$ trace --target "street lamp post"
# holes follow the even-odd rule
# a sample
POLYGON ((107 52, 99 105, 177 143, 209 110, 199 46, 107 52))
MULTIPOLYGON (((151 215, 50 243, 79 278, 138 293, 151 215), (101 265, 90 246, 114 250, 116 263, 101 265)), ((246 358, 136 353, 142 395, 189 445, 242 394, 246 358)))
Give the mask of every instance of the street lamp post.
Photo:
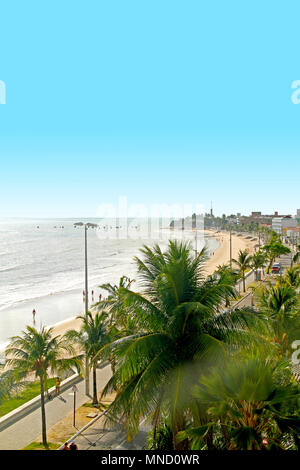
POLYGON ((75 422, 76 406, 76 393, 78 390, 76 386, 77 385, 73 385, 72 390, 74 395, 73 410, 73 427, 76 427, 75 422))
POLYGON ((85 236, 85 315, 87 315, 88 309, 88 275, 87 248, 87 224, 84 224, 85 236))
MULTIPOLYGON (((74 226, 84 226, 85 234, 84 241, 85 239, 85 315, 87 315, 88 311, 88 272, 87 251, 87 230, 89 227, 93 227, 93 228, 97 227, 97 224, 79 222, 74 224, 74 226)), ((87 355, 85 357, 85 392, 89 397, 89 363, 87 355)))
POLYGON ((230 267, 232 267, 232 228, 230 225, 230 267))
POLYGON ((195 258, 197 258, 197 228, 195 228, 195 251, 194 249, 195 253, 195 258))

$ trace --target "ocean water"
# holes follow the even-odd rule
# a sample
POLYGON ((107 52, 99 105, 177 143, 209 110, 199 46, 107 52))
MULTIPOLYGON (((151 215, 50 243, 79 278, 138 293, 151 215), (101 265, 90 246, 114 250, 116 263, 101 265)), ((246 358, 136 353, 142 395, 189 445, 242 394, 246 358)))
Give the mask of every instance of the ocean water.
MULTIPOLYGON (((32 324, 32 308, 36 309, 36 325, 52 325, 83 312, 84 266, 84 227, 73 227, 77 219, 0 219, 0 349, 6 345, 9 337, 20 333, 27 324, 32 324)), ((96 292, 93 300, 90 295, 90 302, 97 301, 100 292, 99 285, 107 282, 116 283, 124 273, 131 278, 136 278, 136 268, 132 258, 138 254, 143 244, 152 245, 158 242, 162 249, 166 247, 169 238, 174 238, 190 240, 193 246, 195 235, 192 231, 171 231, 166 228, 152 230, 149 237, 149 219, 131 222, 126 221, 126 230, 124 231, 125 224, 116 226, 111 225, 112 221, 90 219, 87 221, 99 224, 98 228, 88 230, 88 269, 89 291, 92 289, 96 292)), ((205 243, 211 252, 217 248, 218 243, 214 238, 198 235, 197 247, 198 251, 205 243)))

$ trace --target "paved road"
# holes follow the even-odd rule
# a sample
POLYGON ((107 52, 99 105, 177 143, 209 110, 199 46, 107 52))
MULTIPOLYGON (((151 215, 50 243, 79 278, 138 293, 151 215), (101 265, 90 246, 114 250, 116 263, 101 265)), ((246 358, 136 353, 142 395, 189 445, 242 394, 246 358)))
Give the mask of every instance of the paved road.
MULTIPOLYGON (((275 260, 274 262, 279 262, 282 266, 283 269, 281 273, 283 276, 288 268, 289 269, 291 261, 291 254, 287 254, 289 255, 283 255, 275 260)), ((254 300, 252 295, 250 292, 250 295, 246 295, 244 299, 243 299, 238 303, 238 307, 246 307, 253 306, 253 304, 254 300)), ((272 285, 276 283, 277 276, 275 275, 267 275, 264 279, 271 281, 272 285)), ((246 287, 248 287, 254 280, 254 275, 250 275, 248 279, 246 279, 246 287)))
POLYGON ((292 254, 282 255, 278 258, 277 258, 276 262, 279 262, 282 266, 284 268, 283 275, 285 271, 285 270, 289 269, 291 262, 292 257, 294 254, 295 253, 290 253, 292 254))
MULTIPOLYGON (((15 423, 7 427, 0 432, 0 450, 16 450, 21 449, 36 439, 41 433, 41 412, 40 407, 29 413, 24 417, 15 423)), ((46 403, 46 421, 48 429, 61 420, 73 409, 73 396, 69 395, 72 390, 68 389, 61 393, 60 397, 56 397, 52 400, 46 403)), ((97 381, 99 390, 104 387, 111 375, 111 371, 110 366, 104 366, 106 367, 97 369, 97 381)), ((76 398, 76 406, 79 407, 87 401, 87 398, 85 394, 85 383, 83 379, 77 384, 78 390, 76 398)), ((92 378, 90 375, 90 390, 92 390, 92 378)))
POLYGON ((103 425, 104 421, 100 421, 101 417, 95 424, 91 426, 79 436, 77 437, 75 441, 78 446, 79 450, 141 450, 145 447, 147 434, 150 428, 150 427, 142 423, 138 435, 130 442, 126 442, 126 435, 120 426, 116 426, 112 429, 105 429, 103 425))

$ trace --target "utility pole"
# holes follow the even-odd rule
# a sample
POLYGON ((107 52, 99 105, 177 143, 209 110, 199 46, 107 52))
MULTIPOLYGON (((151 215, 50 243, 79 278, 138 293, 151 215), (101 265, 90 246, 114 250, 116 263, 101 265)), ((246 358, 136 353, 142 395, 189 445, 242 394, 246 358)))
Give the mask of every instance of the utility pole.
POLYGON ((230 267, 232 267, 232 228, 230 225, 230 267))
MULTIPOLYGON (((84 225, 85 231, 85 316, 87 316, 88 310, 88 276, 87 255, 87 228, 88 230, 87 224, 84 225)), ((89 362, 87 354, 85 357, 85 391, 86 395, 89 395, 89 362)), ((75 398, 75 393, 74 395, 74 400, 75 398)))
POLYGON ((72 388, 72 393, 71 393, 68 395, 73 395, 73 427, 76 427, 76 393, 78 390, 77 386, 75 385, 73 385, 72 388))
MULTIPOLYGON (((88 271, 87 250, 87 231, 89 227, 96 228, 98 224, 88 223, 78 222, 73 225, 76 226, 84 226, 85 231, 85 235, 84 239, 85 245, 84 252, 85 250, 85 316, 87 316, 89 306, 88 303, 88 271)), ((85 357, 85 392, 89 397, 89 361, 87 355, 85 357)))
POLYGON ((85 315, 87 315, 88 311, 88 271, 87 252, 87 225, 85 224, 85 264, 85 315))

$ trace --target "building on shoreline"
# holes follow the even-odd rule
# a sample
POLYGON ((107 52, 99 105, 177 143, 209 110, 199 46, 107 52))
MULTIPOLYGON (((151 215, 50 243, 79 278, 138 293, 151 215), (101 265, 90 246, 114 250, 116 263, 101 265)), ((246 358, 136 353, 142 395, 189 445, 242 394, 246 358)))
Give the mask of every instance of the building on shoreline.
POLYGON ((272 214, 263 214, 259 211, 252 211, 250 216, 241 216, 237 219, 239 219, 239 223, 246 223, 255 222, 260 224, 261 225, 272 225, 272 219, 277 217, 281 218, 288 217, 293 217, 290 215, 281 215, 276 211, 272 214))
POLYGON ((296 218, 288 217, 276 217, 272 219, 272 230, 281 235, 287 236, 300 235, 300 225, 298 225, 298 222, 296 218))

